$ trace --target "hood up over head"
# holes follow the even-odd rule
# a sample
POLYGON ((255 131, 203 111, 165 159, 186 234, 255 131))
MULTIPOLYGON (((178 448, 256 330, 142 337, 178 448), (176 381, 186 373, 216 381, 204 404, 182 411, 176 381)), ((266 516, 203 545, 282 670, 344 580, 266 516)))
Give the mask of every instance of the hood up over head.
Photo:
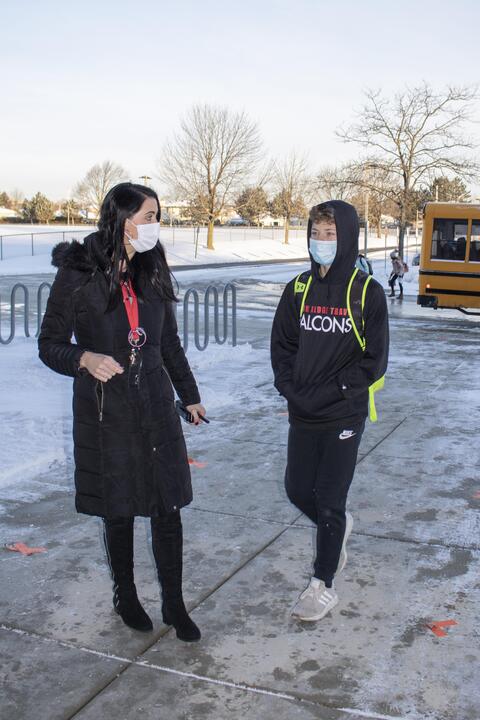
MULTIPOLYGON (((316 209, 320 212, 327 209, 333 211, 335 221, 337 237, 337 254, 327 274, 322 281, 328 284, 347 281, 353 270, 358 254, 359 221, 357 212, 353 205, 340 200, 333 200, 314 206, 310 213, 310 217, 316 209)), ((311 258, 313 276, 320 279, 318 264, 311 258)), ((311 234, 312 222, 310 218, 308 222, 307 241, 308 245, 311 234)))

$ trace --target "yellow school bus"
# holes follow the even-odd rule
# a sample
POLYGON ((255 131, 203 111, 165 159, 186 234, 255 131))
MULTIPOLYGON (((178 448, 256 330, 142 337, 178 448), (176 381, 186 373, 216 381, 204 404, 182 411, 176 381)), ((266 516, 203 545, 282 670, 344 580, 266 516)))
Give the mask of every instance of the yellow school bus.
POLYGON ((468 314, 479 314, 466 308, 480 308, 480 204, 448 202, 428 202, 424 209, 422 243, 419 273, 419 291, 417 302, 420 306, 436 308, 455 308, 468 314))

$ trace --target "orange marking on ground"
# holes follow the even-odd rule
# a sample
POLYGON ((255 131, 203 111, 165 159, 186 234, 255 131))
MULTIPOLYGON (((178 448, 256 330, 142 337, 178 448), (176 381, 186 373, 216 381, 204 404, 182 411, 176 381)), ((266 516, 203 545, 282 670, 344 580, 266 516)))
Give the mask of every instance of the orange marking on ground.
POLYGON ((27 556, 43 552, 47 552, 47 549, 42 547, 30 547, 25 544, 21 542, 10 544, 6 544, 5 547, 9 550, 22 553, 22 555, 27 556))
POLYGON ((206 467, 207 463, 205 462, 201 462, 197 461, 192 458, 189 457, 188 459, 188 463, 193 466, 198 468, 202 468, 206 467))
POLYGON ((437 637, 445 637, 449 634, 441 628, 448 627, 458 625, 458 622, 454 620, 446 620, 442 621, 435 621, 432 623, 426 625, 437 637))

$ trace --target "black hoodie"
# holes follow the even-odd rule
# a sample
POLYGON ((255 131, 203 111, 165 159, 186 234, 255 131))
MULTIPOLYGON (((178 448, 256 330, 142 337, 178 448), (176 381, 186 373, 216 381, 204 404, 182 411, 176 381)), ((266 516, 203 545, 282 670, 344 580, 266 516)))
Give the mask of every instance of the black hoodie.
MULTIPOLYGON (((369 386, 382 377, 387 367, 389 338, 388 329, 388 314, 384 290, 380 284, 372 279, 367 287, 364 311, 366 349, 364 353, 351 327, 346 304, 347 287, 358 255, 359 226, 357 213, 353 205, 335 199, 317 207, 329 206, 334 209, 337 237, 337 254, 325 277, 321 277, 318 264, 311 259, 312 280, 305 303, 304 311, 300 317, 300 301, 295 296, 295 278, 287 284, 278 306, 273 323, 271 341, 271 360, 274 373, 274 386, 288 401, 290 423, 307 427, 346 428, 365 418, 368 413, 369 386)), ((307 243, 310 236, 312 224, 309 220, 307 243)))

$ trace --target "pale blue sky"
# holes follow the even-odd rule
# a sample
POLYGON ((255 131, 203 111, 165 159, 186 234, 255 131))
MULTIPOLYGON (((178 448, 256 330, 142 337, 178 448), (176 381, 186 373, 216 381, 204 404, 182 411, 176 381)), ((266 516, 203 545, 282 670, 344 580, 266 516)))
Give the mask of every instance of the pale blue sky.
POLYGON ((352 119, 366 87, 382 88, 388 94, 427 81, 435 87, 480 81, 480 3, 471 0, 437 1, 338 0, 334 1, 295 0, 224 2, 216 0, 165 2, 159 1, 85 0, 81 3, 19 0, 2 7, 0 21, 0 190, 18 188, 30 195, 39 189, 54 198, 65 196, 91 165, 109 158, 124 165, 132 177, 154 173, 162 145, 192 102, 209 102, 246 110, 259 124, 269 154, 279 157, 294 148, 309 155, 313 169, 354 156, 356 151, 334 139, 335 127, 352 119))

